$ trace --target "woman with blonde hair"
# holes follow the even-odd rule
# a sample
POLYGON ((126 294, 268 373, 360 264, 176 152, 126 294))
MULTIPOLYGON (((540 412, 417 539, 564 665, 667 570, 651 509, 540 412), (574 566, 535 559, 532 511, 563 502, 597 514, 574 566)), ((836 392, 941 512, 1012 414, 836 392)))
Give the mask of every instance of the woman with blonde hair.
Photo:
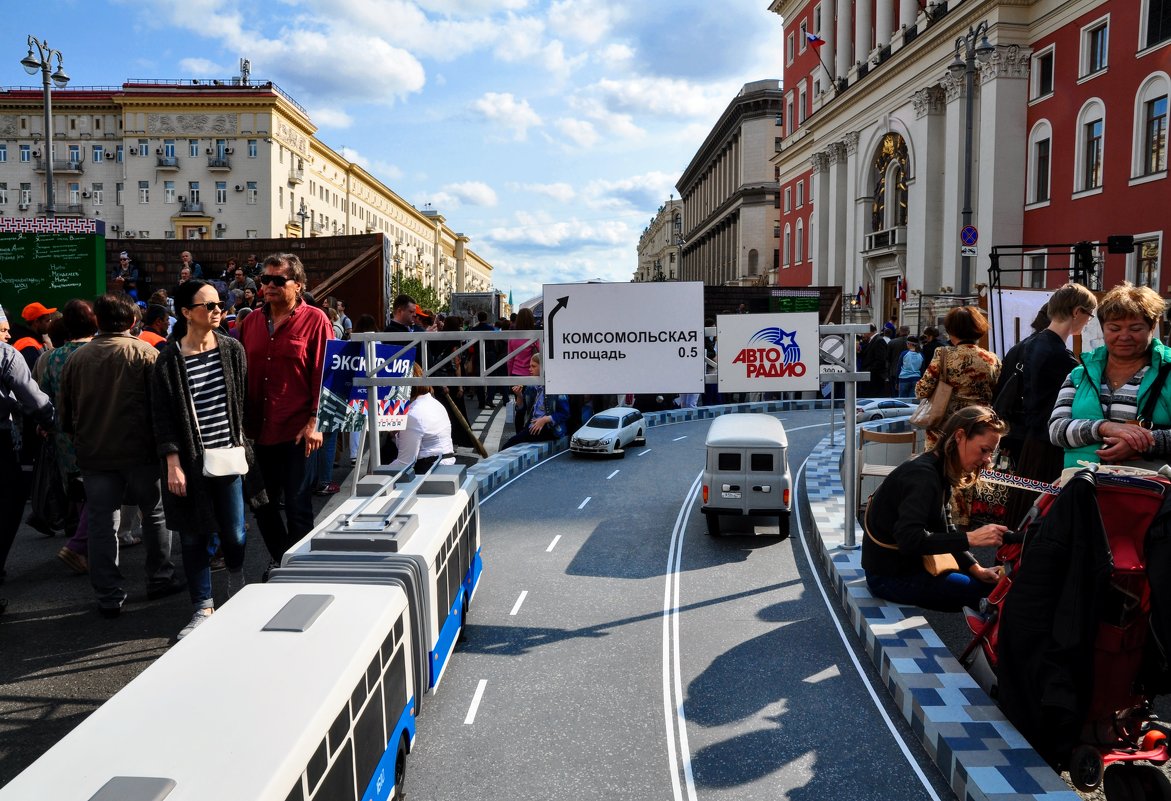
POLYGON ((864 517, 865 536, 862 551, 862 565, 872 594, 894 602, 943 611, 958 611, 964 606, 976 608, 1000 578, 998 569, 982 567, 968 549, 974 546, 999 546, 1006 527, 990 523, 966 532, 955 525, 951 513, 953 489, 975 486, 980 470, 988 466, 1007 427, 989 407, 968 406, 951 415, 943 425, 934 448, 896 467, 875 492, 864 517), (943 571, 935 575, 926 568, 925 555, 948 562, 943 571))

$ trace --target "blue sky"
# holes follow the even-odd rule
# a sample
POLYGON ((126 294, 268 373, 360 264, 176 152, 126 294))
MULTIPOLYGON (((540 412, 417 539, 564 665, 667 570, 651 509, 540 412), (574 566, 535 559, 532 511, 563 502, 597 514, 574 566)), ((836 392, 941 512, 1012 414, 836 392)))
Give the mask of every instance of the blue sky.
POLYGON ((250 59, 253 79, 274 81, 311 112, 321 140, 366 168, 418 208, 429 202, 495 267, 494 285, 518 301, 539 293, 541 283, 595 279, 628 281, 635 270, 637 240, 718 117, 743 83, 781 75, 781 18, 767 11, 768 0, 336 0, 56 0, 51 7, 27 2, 10 8, 0 85, 35 85, 20 66, 29 33, 62 51, 72 86, 116 86, 130 78, 224 78, 237 74, 240 57, 250 59))

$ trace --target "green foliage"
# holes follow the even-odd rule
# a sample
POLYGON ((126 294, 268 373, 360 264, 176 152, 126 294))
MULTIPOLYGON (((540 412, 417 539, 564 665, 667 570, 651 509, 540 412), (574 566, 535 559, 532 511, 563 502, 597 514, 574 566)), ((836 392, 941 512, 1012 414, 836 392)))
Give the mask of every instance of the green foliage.
POLYGON ((393 295, 406 294, 415 299, 417 306, 436 312, 446 312, 449 306, 448 301, 440 299, 438 292, 434 289, 423 285, 422 281, 415 277, 398 273, 392 281, 393 295))

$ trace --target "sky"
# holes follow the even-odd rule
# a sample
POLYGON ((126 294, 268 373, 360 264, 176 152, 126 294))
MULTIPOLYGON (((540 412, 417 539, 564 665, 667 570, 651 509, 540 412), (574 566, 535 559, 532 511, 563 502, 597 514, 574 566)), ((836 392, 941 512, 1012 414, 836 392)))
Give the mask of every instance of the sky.
POLYGON ((540 293, 541 284, 592 280, 629 281, 636 269, 638 239, 735 93, 748 81, 781 77, 781 18, 769 12, 766 0, 254 0, 54 0, 51 14, 34 2, 10 7, 4 40, 12 58, 0 62, 0 86, 40 86, 20 66, 30 34, 62 52, 72 86, 117 86, 129 79, 227 78, 238 74, 240 58, 250 59, 252 80, 275 82, 309 111, 321 141, 372 173, 417 208, 430 203, 494 267, 493 284, 519 302, 540 293))

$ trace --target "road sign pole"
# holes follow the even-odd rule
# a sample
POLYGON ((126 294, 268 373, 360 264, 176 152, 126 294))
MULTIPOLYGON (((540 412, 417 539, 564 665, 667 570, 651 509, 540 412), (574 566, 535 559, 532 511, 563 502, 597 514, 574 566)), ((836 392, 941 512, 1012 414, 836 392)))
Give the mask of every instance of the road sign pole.
POLYGON ((820 326, 820 335, 840 335, 844 341, 844 351, 838 363, 845 369, 843 373, 823 373, 823 377, 829 375, 832 382, 843 382, 845 387, 844 432, 842 480, 844 490, 843 539, 842 548, 852 550, 858 547, 856 535, 857 481, 856 453, 857 429, 856 420, 849 420, 850 410, 856 408, 857 398, 857 382, 869 380, 870 374, 866 372, 858 372, 854 363, 858 335, 869 331, 869 326, 861 324, 820 326))

